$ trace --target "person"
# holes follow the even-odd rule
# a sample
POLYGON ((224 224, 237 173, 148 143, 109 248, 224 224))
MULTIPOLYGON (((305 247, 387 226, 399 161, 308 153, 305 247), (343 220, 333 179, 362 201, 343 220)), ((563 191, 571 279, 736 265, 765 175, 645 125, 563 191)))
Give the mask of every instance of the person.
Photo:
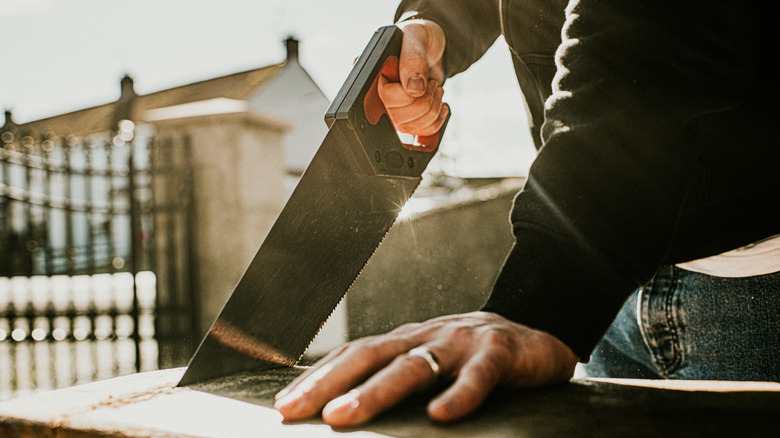
POLYGON ((623 2, 614 0, 403 0, 395 17, 404 34, 399 66, 400 82, 380 81, 380 95, 397 129, 420 135, 438 131, 448 108, 442 101, 442 83, 472 65, 502 34, 508 46, 529 113, 532 135, 539 149, 524 187, 516 197, 511 219, 516 242, 501 270, 486 304, 478 311, 402 326, 384 335, 357 340, 336 349, 278 394, 275 406, 288 421, 321 414, 325 422, 338 427, 363 423, 412 393, 429 387, 439 378, 450 385, 430 401, 427 414, 436 421, 458 420, 477 408, 495 386, 530 387, 565 381, 578 372, 593 376, 780 381, 780 222, 776 208, 780 193, 780 148, 774 126, 778 118, 776 81, 770 62, 777 57, 778 42, 768 14, 758 1, 623 2))

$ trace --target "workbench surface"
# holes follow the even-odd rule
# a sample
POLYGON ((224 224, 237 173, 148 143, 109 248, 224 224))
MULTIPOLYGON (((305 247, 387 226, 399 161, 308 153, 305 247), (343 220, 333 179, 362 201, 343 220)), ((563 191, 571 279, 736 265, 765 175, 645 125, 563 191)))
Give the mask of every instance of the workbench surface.
POLYGON ((483 407, 465 420, 446 425, 433 423, 425 417, 425 402, 432 394, 418 394, 365 426, 355 429, 335 430, 316 419, 284 424, 281 415, 271 408, 274 394, 300 373, 300 369, 291 368, 255 373, 245 373, 185 388, 175 387, 185 369, 178 368, 131 375, 14 399, 0 403, 0 436, 29 437, 325 437, 335 436, 406 437, 468 437, 657 436, 776 436, 780 427, 780 384, 751 382, 653 381, 623 380, 597 381, 576 380, 555 386, 529 390, 497 390, 483 407))

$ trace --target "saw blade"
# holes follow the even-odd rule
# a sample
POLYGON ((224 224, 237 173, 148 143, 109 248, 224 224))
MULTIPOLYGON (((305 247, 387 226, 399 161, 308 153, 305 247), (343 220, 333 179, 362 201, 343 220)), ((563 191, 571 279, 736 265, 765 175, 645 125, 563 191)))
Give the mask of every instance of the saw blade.
POLYGON ((179 385, 186 385, 243 371, 268 369, 295 364, 372 255, 421 181, 423 172, 433 155, 430 147, 418 149, 401 144, 387 115, 367 117, 364 100, 375 91, 377 76, 388 58, 400 51, 400 30, 392 26, 378 30, 360 58, 329 111, 330 129, 293 193, 213 325, 201 343, 179 385))

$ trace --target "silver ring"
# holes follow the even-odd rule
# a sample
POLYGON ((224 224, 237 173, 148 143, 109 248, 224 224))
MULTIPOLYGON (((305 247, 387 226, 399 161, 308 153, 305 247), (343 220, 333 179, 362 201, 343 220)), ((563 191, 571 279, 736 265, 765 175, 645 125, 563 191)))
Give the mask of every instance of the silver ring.
POLYGON ((406 354, 422 358, 427 362, 431 369, 434 375, 434 377, 438 377, 440 373, 440 366, 436 357, 429 348, 424 346, 420 346, 412 349, 406 354))

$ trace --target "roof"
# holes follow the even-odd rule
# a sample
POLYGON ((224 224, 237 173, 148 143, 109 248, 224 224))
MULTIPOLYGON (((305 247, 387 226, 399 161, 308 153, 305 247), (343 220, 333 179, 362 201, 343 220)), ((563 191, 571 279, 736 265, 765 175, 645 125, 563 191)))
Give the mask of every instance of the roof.
MULTIPOLYGON (((125 77, 122 82, 122 95, 118 101, 102 105, 17 125, 20 131, 38 134, 53 132, 59 135, 85 135, 114 130, 118 113, 127 111, 125 106, 127 102, 132 101, 129 117, 135 121, 143 121, 143 114, 148 110, 173 106, 219 98, 245 100, 265 85, 283 69, 285 64, 278 64, 188 84, 144 95, 136 95, 132 87, 132 79, 125 77)), ((120 118, 129 118, 124 113, 120 118)))
POLYGON ((249 101, 219 97, 211 99, 147 110, 143 115, 144 122, 157 123, 183 119, 206 118, 235 114, 244 114, 251 120, 267 128, 284 131, 293 128, 288 121, 273 116, 256 110, 250 110, 249 101))

